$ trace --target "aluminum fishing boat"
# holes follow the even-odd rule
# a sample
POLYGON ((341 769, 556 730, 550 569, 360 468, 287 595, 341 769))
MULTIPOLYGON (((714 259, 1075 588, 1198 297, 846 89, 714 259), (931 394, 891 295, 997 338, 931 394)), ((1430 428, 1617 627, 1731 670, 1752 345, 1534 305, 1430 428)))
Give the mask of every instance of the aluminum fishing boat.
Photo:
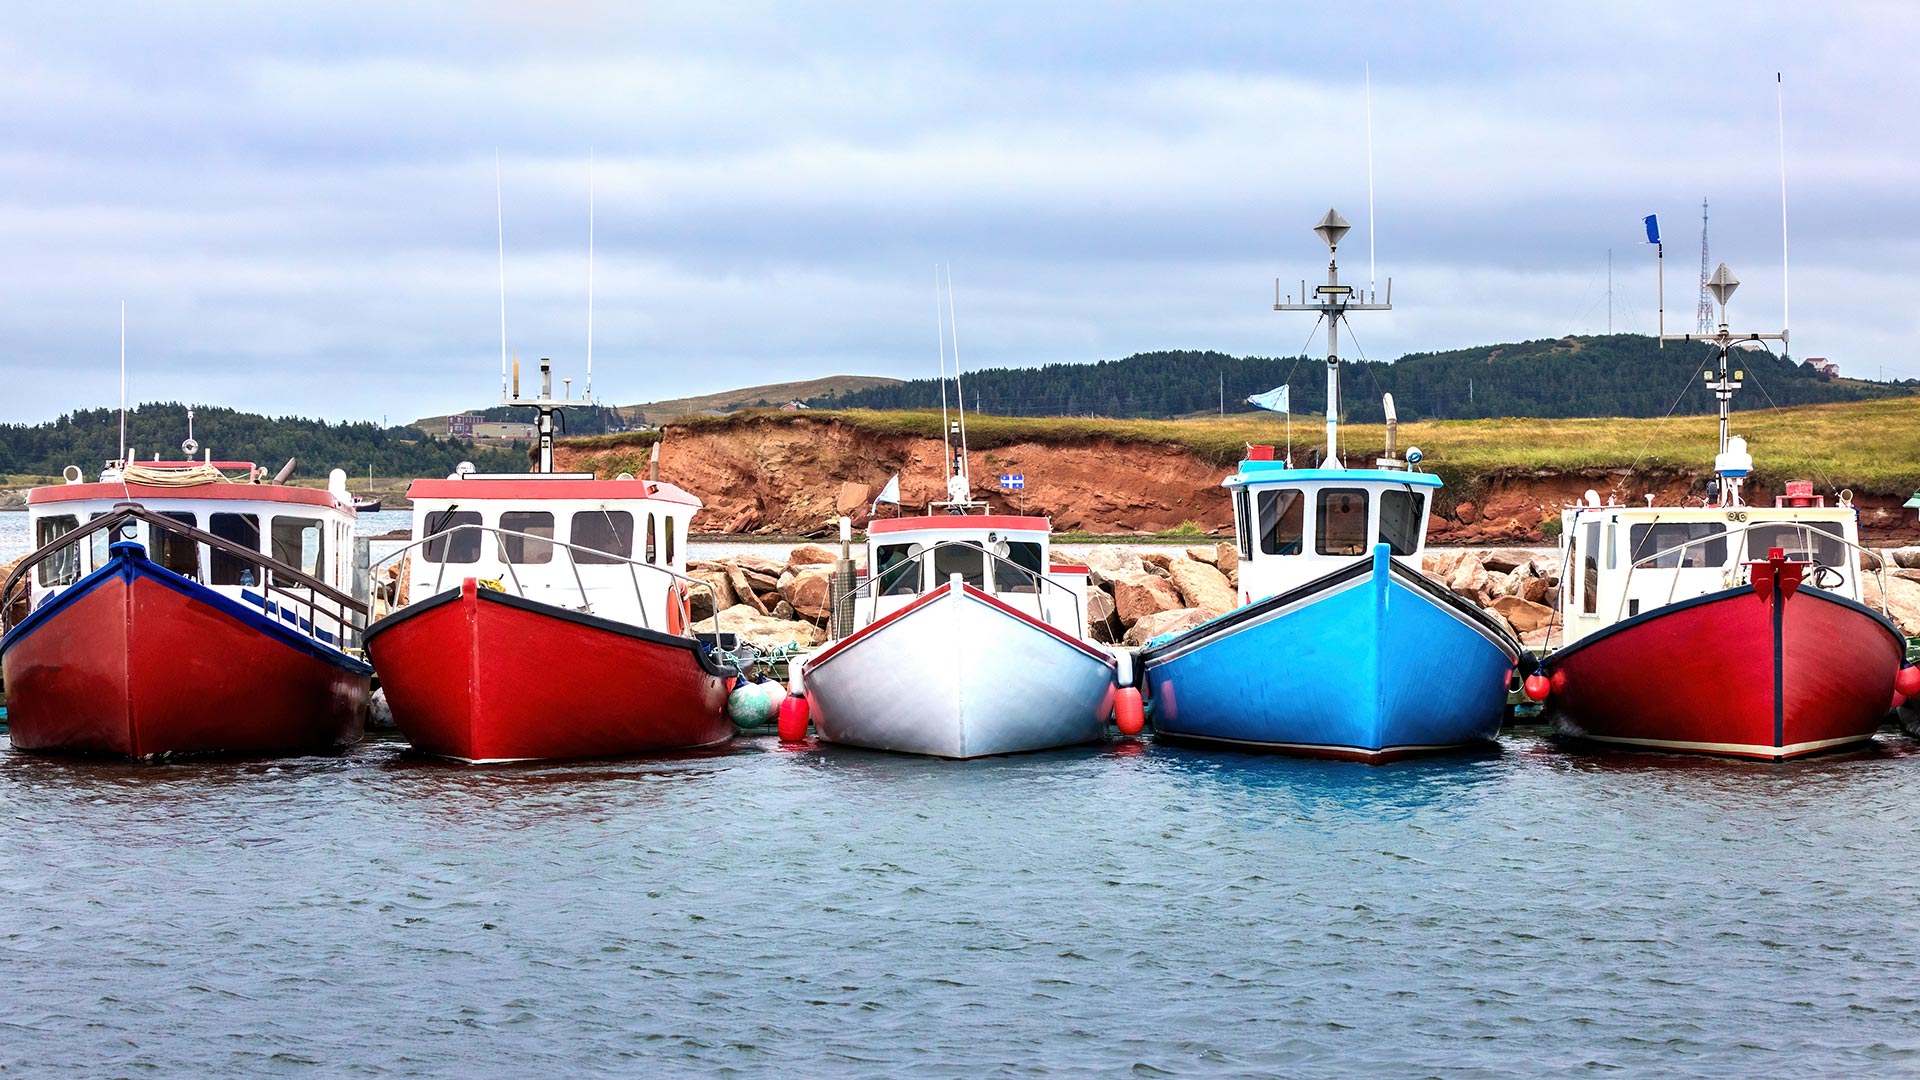
MULTIPOLYGON (((1325 468, 1295 468, 1269 446, 1256 446, 1223 485, 1233 494, 1242 607, 1182 633, 1149 643, 1139 655, 1156 738, 1381 763, 1415 754, 1488 744, 1496 737, 1523 653, 1505 625, 1425 576, 1420 569, 1431 497, 1441 479, 1409 468, 1422 459, 1417 448, 1398 458, 1391 398, 1387 397, 1387 451, 1372 470, 1340 467, 1337 434, 1339 392, 1337 324, 1351 310, 1387 310, 1387 303, 1359 302, 1352 287, 1339 285, 1336 263, 1330 258, 1327 284, 1299 303, 1275 303, 1276 310, 1319 312, 1328 322, 1328 407, 1325 468)), ((1333 251, 1349 226, 1331 209, 1315 229, 1333 251)))
POLYGON ((1722 263, 1709 283, 1723 315, 1716 334, 1663 336, 1665 340, 1706 341, 1717 349, 1718 369, 1707 382, 1719 400, 1719 451, 1707 497, 1675 504, 1603 505, 1597 491, 1563 512, 1563 582, 1559 615, 1566 643, 1546 658, 1542 677, 1529 682, 1559 730, 1575 738, 1629 748, 1691 752, 1776 761, 1860 745, 1873 737, 1902 686, 1920 689, 1920 673, 1905 671, 1906 641, 1889 617, 1862 604, 1862 564, 1879 569, 1879 556, 1859 546, 1857 512, 1843 490, 1833 506, 1806 481, 1789 482, 1771 506, 1749 504, 1742 490, 1753 465, 1746 440, 1729 432, 1729 404, 1745 373, 1730 365, 1730 352, 1743 343, 1786 339, 1782 334, 1733 334, 1724 307, 1739 282, 1722 263))
POLYGON ((685 575, 685 541, 699 499, 657 477, 598 480, 590 473, 554 473, 552 443, 556 411, 591 401, 552 397, 550 364, 541 361, 541 397, 522 400, 517 388, 505 404, 531 407, 538 413, 538 471, 527 474, 478 474, 465 465, 444 480, 415 480, 408 489, 415 510, 412 542, 381 561, 399 564, 397 608, 366 629, 366 642, 397 727, 420 752, 470 763, 614 756, 713 746, 733 737, 724 702, 736 671, 690 632, 689 590, 711 588, 685 575))
MULTIPOLYGON (((11 744, 19 750, 147 757, 195 754, 263 756, 325 752, 357 742, 362 736, 373 670, 355 655, 366 607, 351 595, 353 513, 343 474, 336 469, 326 490, 285 485, 293 463, 271 482, 249 462, 214 462, 209 451, 202 460, 112 462, 94 483, 70 466, 65 485, 36 488, 28 494, 29 523, 39 546, 0 586, 0 672, 7 687, 11 744)), ((191 437, 183 445, 189 458, 197 448, 191 437)))

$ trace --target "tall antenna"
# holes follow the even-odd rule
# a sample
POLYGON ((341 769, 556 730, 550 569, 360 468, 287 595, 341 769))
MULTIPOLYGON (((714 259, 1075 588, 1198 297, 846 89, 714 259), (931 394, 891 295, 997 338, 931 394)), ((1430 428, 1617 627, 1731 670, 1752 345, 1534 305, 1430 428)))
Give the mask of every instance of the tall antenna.
POLYGON ((593 152, 590 147, 589 174, 589 271, 588 277, 585 399, 590 402, 592 398, 591 389, 593 329, 593 307, 594 221, 593 152))
MULTIPOLYGON (((958 411, 960 444, 960 460, 964 463, 967 451, 964 391, 961 376, 961 363, 957 337, 957 321, 954 315, 954 295, 950 265, 946 266, 948 315, 951 339, 954 346, 955 362, 955 378, 956 406, 958 411)), ((965 476, 964 467, 960 473, 965 476)))
POLYGON ((1608 335, 1613 334, 1613 270, 1612 249, 1608 248, 1608 285, 1607 289, 1608 305, 1608 335))
POLYGON ((126 431, 127 398, 126 389, 125 307, 123 299, 120 305, 120 416, 119 461, 124 468, 127 456, 126 431))
MULTIPOLYGON (((1787 335, 1790 331, 1789 315, 1788 246, 1787 191, 1785 159, 1784 126, 1784 102, 1782 77, 1780 72, 1776 72, 1776 86, 1779 139, 1779 158, 1781 189, 1783 283, 1783 342, 1787 342, 1787 335)), ((1783 345, 1783 349, 1788 349, 1791 345, 1783 345)))
POLYGON ((1368 224, 1369 246, 1369 294, 1375 290, 1375 234, 1373 147, 1371 121, 1370 63, 1364 66, 1366 81, 1366 129, 1368 176, 1368 224))
POLYGON ((952 464, 953 458, 949 424, 947 389, 945 362, 946 327, 944 314, 942 310, 940 268, 936 263, 933 269, 935 287, 936 321, 939 343, 939 373, 941 394, 943 447, 944 451, 943 466, 948 476, 952 475, 952 464))
POLYGON ((1707 200, 1703 197, 1702 210, 1702 230, 1699 293, 1696 312, 1697 333, 1711 333, 1715 324, 1714 309, 1709 284, 1711 274, 1709 261, 1707 200))
POLYGON ((508 354, 506 320, 506 293, 504 279, 504 243, 503 204, 501 190, 500 156, 496 147, 496 203, 499 250, 499 264, 502 396, 503 402, 508 396, 507 358, 508 354))

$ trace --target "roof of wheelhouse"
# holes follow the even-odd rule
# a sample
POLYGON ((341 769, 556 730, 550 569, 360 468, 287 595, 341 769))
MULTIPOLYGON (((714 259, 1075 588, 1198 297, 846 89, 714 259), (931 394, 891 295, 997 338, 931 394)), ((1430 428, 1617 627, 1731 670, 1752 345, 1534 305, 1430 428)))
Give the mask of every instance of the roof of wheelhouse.
POLYGON ((1295 482, 1354 482, 1376 484, 1408 485, 1441 488, 1443 481, 1436 475, 1421 472, 1377 469, 1337 469, 1317 468, 1303 469, 1289 468, 1281 461, 1248 460, 1241 462, 1239 472, 1224 478, 1222 487, 1241 486, 1254 483, 1295 482))
POLYGON ((507 476, 470 475, 454 479, 416 479, 410 483, 406 496, 411 500, 598 501, 661 501, 699 508, 704 505, 698 497, 672 484, 638 478, 607 480, 594 479, 588 474, 512 474, 507 476))

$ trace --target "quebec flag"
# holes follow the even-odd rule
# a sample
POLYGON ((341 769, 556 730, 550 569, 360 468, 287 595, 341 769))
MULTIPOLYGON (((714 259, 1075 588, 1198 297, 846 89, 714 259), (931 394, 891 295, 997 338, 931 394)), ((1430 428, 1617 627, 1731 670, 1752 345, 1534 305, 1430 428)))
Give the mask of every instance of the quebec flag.
POLYGON ((1262 394, 1249 396, 1246 401, 1263 409, 1284 413, 1290 412, 1289 385, 1284 385, 1262 394))

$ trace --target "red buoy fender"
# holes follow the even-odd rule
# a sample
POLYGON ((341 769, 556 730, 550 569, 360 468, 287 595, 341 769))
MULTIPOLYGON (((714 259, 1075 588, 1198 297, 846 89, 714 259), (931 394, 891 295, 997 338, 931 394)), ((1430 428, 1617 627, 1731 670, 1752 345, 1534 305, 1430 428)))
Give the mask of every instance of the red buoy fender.
POLYGON ((1524 693, 1531 700, 1535 702, 1543 702, 1549 695, 1551 688, 1551 682, 1547 675, 1536 672, 1527 677, 1524 683, 1524 693))
POLYGON ((777 722, 778 737, 785 742, 796 742, 805 740, 810 718, 810 710, 806 697, 800 694, 790 694, 780 703, 777 722))
POLYGON ((1903 665, 1897 672, 1895 682, 1895 688, 1898 693, 1910 698, 1920 693, 1920 668, 1912 665, 1903 665))
POLYGON ((1144 727, 1144 707, 1140 691, 1133 686, 1117 690, 1114 705, 1115 724, 1122 735, 1130 738, 1139 735, 1144 727))

